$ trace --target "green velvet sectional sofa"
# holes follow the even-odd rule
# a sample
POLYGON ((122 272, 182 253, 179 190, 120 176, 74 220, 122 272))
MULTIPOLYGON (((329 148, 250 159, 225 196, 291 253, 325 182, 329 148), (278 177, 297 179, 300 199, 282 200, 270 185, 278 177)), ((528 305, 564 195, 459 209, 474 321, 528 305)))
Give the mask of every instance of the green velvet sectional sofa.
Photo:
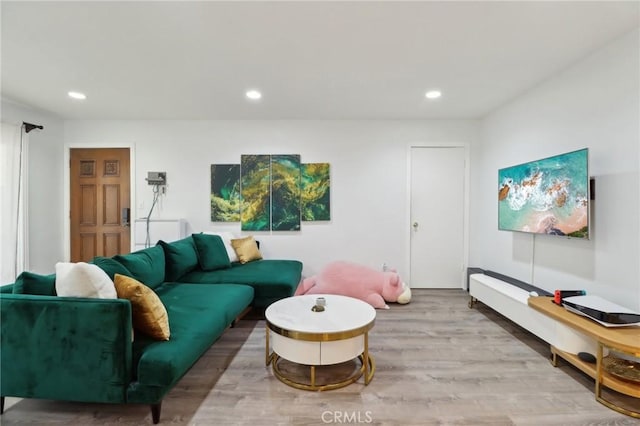
POLYGON ((13 284, 0 288, 1 341, 0 412, 4 409, 5 396, 87 402, 150 404, 153 422, 158 424, 162 399, 211 345, 250 307, 264 308, 274 301, 293 295, 301 277, 302 264, 294 260, 257 260, 246 263, 212 262, 210 253, 199 249, 194 242, 195 235, 172 243, 159 242, 156 246, 132 253, 108 258, 95 258, 92 262, 104 270, 112 279, 116 273, 130 276, 150 287, 158 296, 167 310, 171 335, 169 341, 156 341, 132 328, 132 307, 129 300, 64 297, 56 296, 55 275, 44 276, 27 272, 22 273, 13 284))

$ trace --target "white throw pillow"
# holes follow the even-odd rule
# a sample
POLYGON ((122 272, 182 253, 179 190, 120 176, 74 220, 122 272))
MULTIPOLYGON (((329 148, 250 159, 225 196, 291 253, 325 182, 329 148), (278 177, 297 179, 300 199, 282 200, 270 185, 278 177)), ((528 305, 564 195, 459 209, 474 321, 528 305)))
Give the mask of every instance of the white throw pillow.
POLYGON ((212 235, 216 235, 220 236, 223 242, 229 258, 230 262, 239 262, 238 256, 231 244, 232 239, 236 238, 231 232, 223 231, 221 232, 203 232, 206 234, 212 235))
POLYGON ((82 262, 74 263, 58 262, 56 265, 56 277, 55 284, 57 296, 113 299, 117 298, 116 290, 113 282, 109 277, 106 272, 96 265, 82 262))

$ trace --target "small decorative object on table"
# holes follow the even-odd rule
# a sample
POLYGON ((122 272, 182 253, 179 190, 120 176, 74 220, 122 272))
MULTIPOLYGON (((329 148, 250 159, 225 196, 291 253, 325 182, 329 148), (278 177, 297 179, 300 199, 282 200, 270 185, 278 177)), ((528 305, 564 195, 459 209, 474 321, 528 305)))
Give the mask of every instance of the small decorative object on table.
POLYGON ((323 297, 318 297, 317 299, 316 297, 316 302, 314 306, 313 306, 311 310, 315 312, 323 312, 325 309, 326 303, 326 299, 323 297))

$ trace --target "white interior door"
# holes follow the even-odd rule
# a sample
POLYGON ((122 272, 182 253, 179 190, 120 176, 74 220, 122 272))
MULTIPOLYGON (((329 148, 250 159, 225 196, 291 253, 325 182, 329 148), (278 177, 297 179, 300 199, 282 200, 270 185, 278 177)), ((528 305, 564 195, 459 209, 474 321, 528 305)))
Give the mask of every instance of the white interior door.
POLYGON ((410 230, 411 236, 410 272, 411 288, 459 288, 463 287, 464 261, 465 157, 465 147, 412 147, 410 155, 411 159, 410 230))

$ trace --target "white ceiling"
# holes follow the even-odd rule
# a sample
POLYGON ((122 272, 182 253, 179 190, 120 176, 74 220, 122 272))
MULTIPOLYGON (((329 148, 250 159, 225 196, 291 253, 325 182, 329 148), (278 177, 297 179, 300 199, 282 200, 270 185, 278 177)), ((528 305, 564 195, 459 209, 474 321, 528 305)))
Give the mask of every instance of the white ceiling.
POLYGON ((396 1, 378 2, 206 2, 13 2, 1 1, 1 72, 3 98, 49 111, 68 119, 384 119, 479 118, 519 95, 608 42, 640 26, 640 2, 400 2, 396 1), (265 97, 259 102, 247 102, 243 95, 247 88, 259 88, 265 97), (439 87, 445 95, 435 102, 424 99, 424 92, 439 87), (83 102, 67 98, 69 89, 84 92, 89 97, 83 102))

